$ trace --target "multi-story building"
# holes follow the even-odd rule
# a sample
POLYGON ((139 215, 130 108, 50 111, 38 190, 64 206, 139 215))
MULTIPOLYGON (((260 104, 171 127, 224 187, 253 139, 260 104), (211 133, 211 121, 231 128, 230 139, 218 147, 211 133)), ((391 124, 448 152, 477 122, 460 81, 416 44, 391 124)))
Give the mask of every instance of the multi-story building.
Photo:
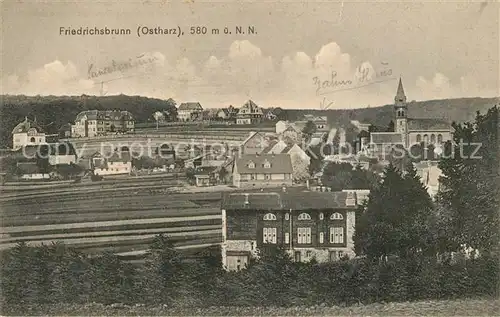
POLYGON ((90 167, 93 171, 95 175, 105 176, 110 175, 130 174, 132 169, 132 162, 130 153, 127 151, 118 151, 118 150, 110 155, 104 155, 101 153, 96 152, 90 159, 90 167))
POLYGON ((81 137, 92 137, 104 135, 111 133, 122 133, 133 132, 135 129, 135 124, 134 119, 131 113, 127 111, 110 110, 101 111, 97 110, 82 111, 78 114, 75 120, 75 124, 71 126, 71 136, 76 138, 81 137))
POLYGON ((199 102, 186 102, 188 103, 183 103, 178 107, 177 112, 177 116, 179 121, 190 121, 196 118, 202 117, 203 112, 203 108, 199 102))
POLYGON ((222 206, 223 235, 222 252, 222 261, 226 270, 236 270, 243 269, 249 262, 252 257, 258 257, 259 251, 265 252, 267 246, 280 246, 286 249, 296 262, 307 262, 314 258, 319 262, 336 261, 344 256, 355 257, 353 239, 357 204, 355 192, 324 192, 294 191, 290 190, 281 192, 231 193, 223 195, 222 206))
POLYGON ((13 149, 16 150, 23 147, 23 146, 45 144, 46 142, 46 135, 36 121, 29 120, 26 116, 25 120, 17 125, 15 127, 12 131, 13 139, 13 149))
POLYGON ((292 185, 293 177, 292 179, 293 169, 290 155, 286 154, 244 154, 238 156, 235 160, 233 171, 233 186, 242 188, 263 187, 274 187, 284 185, 288 186, 292 185))
POLYGON ((239 124, 256 124, 261 122, 264 114, 263 113, 262 109, 251 100, 248 100, 239 110, 238 114, 236 116, 236 123, 239 124))

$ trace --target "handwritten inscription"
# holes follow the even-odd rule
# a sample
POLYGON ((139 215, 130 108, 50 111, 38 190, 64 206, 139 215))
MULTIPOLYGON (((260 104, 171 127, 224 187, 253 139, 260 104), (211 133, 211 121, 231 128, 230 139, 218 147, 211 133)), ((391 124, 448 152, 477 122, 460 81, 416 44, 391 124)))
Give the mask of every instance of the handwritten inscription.
MULTIPOLYGON (((321 95, 338 91, 359 88, 368 85, 381 82, 392 79, 393 72, 391 68, 387 68, 376 72, 373 68, 364 66, 359 66, 356 71, 356 74, 353 79, 344 79, 338 78, 337 70, 330 73, 330 78, 322 79, 317 76, 313 77, 313 83, 316 89, 316 94, 321 95)), ((385 68, 389 65, 386 63, 381 63, 385 68)))
POLYGON ((105 67, 100 69, 94 69, 94 65, 90 64, 88 68, 88 79, 94 79, 101 76, 118 72, 121 72, 144 65, 151 64, 159 59, 155 56, 151 56, 147 57, 143 54, 138 56, 134 59, 130 59, 126 62, 118 62, 113 59, 111 65, 105 67))

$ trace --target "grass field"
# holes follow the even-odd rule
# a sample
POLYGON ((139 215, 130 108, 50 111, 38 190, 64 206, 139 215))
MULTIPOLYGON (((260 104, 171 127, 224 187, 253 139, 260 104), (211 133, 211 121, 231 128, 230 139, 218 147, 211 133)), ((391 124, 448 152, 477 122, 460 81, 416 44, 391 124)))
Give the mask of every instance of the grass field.
MULTIPOLYGON (((155 307, 136 306, 132 307, 117 305, 106 306, 98 304, 76 305, 58 305, 31 307, 24 307, 22 313, 26 315, 92 316, 496 316, 500 315, 499 301, 491 299, 466 299, 462 300, 436 301, 358 305, 346 307, 330 307, 326 306, 279 308, 247 307, 176 308, 170 308, 161 306, 155 307)), ((13 307, 3 311, 3 315, 19 315, 20 311, 13 307)))

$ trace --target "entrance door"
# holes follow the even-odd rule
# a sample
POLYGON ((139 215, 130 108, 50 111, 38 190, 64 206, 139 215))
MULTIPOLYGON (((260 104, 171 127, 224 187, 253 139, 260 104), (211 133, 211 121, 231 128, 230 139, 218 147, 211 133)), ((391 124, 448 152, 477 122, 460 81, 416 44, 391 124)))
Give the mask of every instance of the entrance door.
POLYGON ((295 254, 295 262, 301 262, 301 253, 300 251, 296 251, 295 254))

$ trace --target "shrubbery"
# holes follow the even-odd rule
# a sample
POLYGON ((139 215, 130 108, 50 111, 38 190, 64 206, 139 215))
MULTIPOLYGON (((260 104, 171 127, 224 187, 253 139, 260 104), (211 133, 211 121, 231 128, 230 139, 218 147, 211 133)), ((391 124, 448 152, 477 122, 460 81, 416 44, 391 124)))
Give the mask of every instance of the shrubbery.
POLYGON ((29 247, 22 244, 2 254, 2 306, 23 308, 39 304, 64 303, 121 303, 129 305, 142 304, 165 304, 169 306, 207 307, 212 306, 246 306, 347 305, 359 303, 436 299, 476 296, 496 296, 499 273, 498 263, 495 259, 484 257, 451 262, 426 258, 404 259, 397 258, 382 262, 361 258, 329 263, 296 263, 282 250, 277 249, 251 264, 248 268, 238 272, 226 272, 222 270, 220 256, 207 254, 194 260, 186 258, 172 247, 168 240, 160 235, 153 244, 144 264, 134 266, 112 254, 106 253, 92 258, 60 245, 29 247))

